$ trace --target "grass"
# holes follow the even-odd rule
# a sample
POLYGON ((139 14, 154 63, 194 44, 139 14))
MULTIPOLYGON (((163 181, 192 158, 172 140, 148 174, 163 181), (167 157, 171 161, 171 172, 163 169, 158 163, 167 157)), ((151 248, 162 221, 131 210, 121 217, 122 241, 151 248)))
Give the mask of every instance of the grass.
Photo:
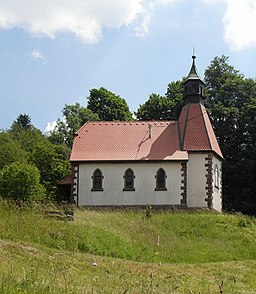
POLYGON ((222 293, 243 293, 256 293, 256 223, 254 219, 241 215, 216 214, 209 212, 153 212, 152 217, 146 218, 146 211, 98 211, 75 209, 74 221, 70 222, 57 220, 47 217, 41 209, 28 209, 20 210, 2 201, 0 201, 0 293, 199 293, 222 293), (97 266, 93 266, 93 261, 97 261, 97 266))
POLYGON ((224 293, 251 293, 255 290, 256 276, 256 261, 194 264, 169 264, 143 263, 98 256, 94 257, 88 254, 69 252, 65 252, 37 245, 33 246, 24 243, 2 242, 0 249, 1 256, 4 261, 0 264, 1 280, 0 293, 7 293, 124 293, 127 291, 130 293, 189 293, 190 289, 193 293, 203 292, 201 293, 218 293, 219 287, 223 280, 224 286, 224 293), (92 266, 95 257, 98 266, 92 266))

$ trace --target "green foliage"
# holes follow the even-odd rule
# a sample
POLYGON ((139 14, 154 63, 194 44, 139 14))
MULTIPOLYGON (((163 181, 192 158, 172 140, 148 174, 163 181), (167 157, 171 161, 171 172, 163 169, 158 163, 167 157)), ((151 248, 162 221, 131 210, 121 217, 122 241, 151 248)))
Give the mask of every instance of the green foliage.
POLYGON ((145 215, 146 219, 150 219, 152 216, 152 207, 149 203, 146 207, 145 215))
POLYGON ((256 213, 255 199, 256 191, 255 183, 256 179, 256 99, 256 84, 255 80, 246 78, 237 70, 228 63, 228 57, 222 56, 220 57, 215 57, 205 72, 205 79, 207 90, 206 105, 212 121, 213 126, 225 159, 223 166, 223 183, 224 207, 229 210, 234 210, 252 214, 256 213))
MULTIPOLYGON (((9 165, 14 162, 29 163, 36 166, 40 173, 40 182, 46 189, 49 199, 56 199, 58 190, 57 187, 59 181, 70 174, 70 167, 69 158, 70 150, 66 145, 62 144, 56 145, 50 142, 47 137, 44 136, 41 131, 32 126, 29 116, 24 115, 20 115, 9 130, 0 132, 0 170, 4 167, 9 165)), ((68 111, 68 105, 66 111, 68 111)))
POLYGON ((182 79, 168 84, 167 91, 165 95, 170 102, 171 102, 170 117, 172 119, 178 119, 183 105, 183 85, 184 79, 182 79))
POLYGON ((63 115, 63 119, 58 119, 57 124, 54 129, 54 130, 50 132, 49 139, 52 143, 56 144, 60 144, 64 143, 71 148, 73 141, 73 137, 76 132, 85 122, 90 121, 97 120, 99 119, 97 114, 93 113, 90 109, 83 107, 78 103, 74 105, 68 105, 66 104, 62 111, 63 115))
POLYGON ((26 130, 34 128, 31 122, 31 119, 29 115, 25 114, 20 114, 14 122, 11 127, 11 129, 21 129, 26 130))
POLYGON ((28 161, 29 153, 23 149, 19 143, 20 142, 14 141, 12 137, 8 132, 0 131, 0 170, 5 166, 12 163, 16 161, 22 162, 24 163, 28 161))
POLYGON ((247 227, 251 225, 252 224, 251 220, 247 217, 244 216, 240 218, 238 222, 238 226, 241 227, 247 227))
POLYGON ((0 179, 0 194, 2 197, 12 199, 19 202, 20 201, 30 202, 36 200, 43 199, 45 196, 45 192, 43 187, 40 183, 40 174, 38 170, 35 166, 29 164, 16 162, 11 164, 4 167, 0 179))
POLYGON ((45 140, 45 138, 40 130, 35 128, 27 129, 14 128, 9 131, 9 133, 14 141, 15 141, 20 145, 22 149, 30 153, 33 150, 37 143, 45 140))
POLYGON ((170 102, 166 97, 158 95, 159 94, 151 94, 148 99, 144 104, 140 105, 136 113, 135 112, 137 119, 142 120, 166 120, 170 119, 170 112, 171 106, 172 106, 170 102))
POLYGON ((136 115, 137 119, 142 120, 165 120, 178 119, 179 115, 182 105, 182 98, 183 86, 182 81, 177 81, 175 82, 171 82, 168 86, 165 96, 163 96, 156 94, 151 94, 148 99, 144 104, 140 105, 135 115, 136 115))
POLYGON ((127 104, 125 100, 119 96, 109 91, 102 87, 98 89, 91 89, 90 94, 88 98, 88 108, 94 113, 98 114, 99 119, 105 121, 128 121, 132 120, 132 115, 127 104))
POLYGON ((58 181, 67 176, 70 175, 70 164, 68 160, 69 150, 65 145, 55 145, 46 140, 37 144, 34 148, 31 154, 31 160, 34 165, 39 169, 41 176, 41 182, 46 189, 50 198, 55 198, 56 192, 58 181))

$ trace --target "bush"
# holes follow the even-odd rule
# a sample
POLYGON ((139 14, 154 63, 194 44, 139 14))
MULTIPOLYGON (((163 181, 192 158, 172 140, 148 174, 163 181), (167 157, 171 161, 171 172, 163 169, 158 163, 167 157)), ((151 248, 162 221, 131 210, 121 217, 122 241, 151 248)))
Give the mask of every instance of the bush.
POLYGON ((34 166, 29 164, 16 162, 11 164, 4 167, 0 179, 0 195, 5 198, 13 199, 16 201, 21 201, 30 202, 34 200, 42 200, 45 196, 45 189, 40 183, 40 173, 38 169, 34 166))

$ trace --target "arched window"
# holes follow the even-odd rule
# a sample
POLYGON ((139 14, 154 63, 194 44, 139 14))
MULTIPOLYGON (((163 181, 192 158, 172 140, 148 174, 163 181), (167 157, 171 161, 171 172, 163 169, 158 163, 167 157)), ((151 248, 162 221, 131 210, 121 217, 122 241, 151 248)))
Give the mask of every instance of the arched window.
POLYGON ((134 177, 135 179, 134 173, 132 169, 128 168, 125 172, 124 177, 123 175, 124 181, 124 186, 123 190, 126 191, 135 191, 134 184, 134 177))
POLYGON ((219 171, 217 163, 214 168, 214 184, 216 188, 219 188, 220 186, 219 171))
POLYGON ((92 179, 92 191, 103 191, 102 181, 103 179, 102 173, 100 169, 96 169, 93 174, 92 179))
POLYGON ((156 174, 156 186, 155 190, 167 190, 166 185, 166 178, 167 178, 165 170, 163 168, 159 168, 156 174))

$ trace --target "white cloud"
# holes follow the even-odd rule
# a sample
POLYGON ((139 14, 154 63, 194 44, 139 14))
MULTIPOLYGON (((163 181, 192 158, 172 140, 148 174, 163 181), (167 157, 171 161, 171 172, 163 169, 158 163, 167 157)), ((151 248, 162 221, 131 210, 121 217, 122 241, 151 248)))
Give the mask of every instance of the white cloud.
POLYGON ((245 0, 241 1, 237 0, 227 0, 227 8, 226 13, 224 19, 224 37, 225 41, 229 44, 234 51, 238 51, 245 48, 252 46, 256 46, 256 0, 245 0))
POLYGON ((141 22, 140 23, 135 29, 135 34, 139 37, 144 37, 147 33, 148 35, 149 27, 149 26, 151 22, 151 13, 146 14, 144 17, 143 17, 141 22))
POLYGON ((157 3, 158 4, 173 4, 175 2, 181 1, 179 0, 154 0, 153 2, 157 3))
POLYGON ((118 28, 122 26, 126 26, 133 22, 136 18, 143 10, 143 0, 131 0, 127 1, 107 0, 68 0, 64 1, 54 0, 7 0, 0 0, 0 28, 4 28, 21 27, 33 34, 38 35, 45 35, 53 39, 58 33, 67 31, 74 33, 77 37, 88 43, 97 42, 101 37, 103 28, 118 28))
POLYGON ((223 3, 224 2, 225 4, 226 0, 203 0, 203 2, 205 2, 207 4, 216 4, 223 3))
POLYGON ((49 122, 48 121, 47 126, 44 132, 45 135, 49 135, 51 131, 53 131, 55 127, 57 124, 57 122, 55 121, 51 121, 53 122, 49 122))
MULTIPOLYGON (((135 27, 135 34, 140 37, 143 37, 149 33, 150 26, 156 9, 161 6, 172 5, 176 3, 183 2, 181 0, 96 0, 21 0, 0 0, 0 29, 7 29, 17 27, 21 28, 35 35, 43 35, 54 39, 60 32, 71 32, 86 43, 94 43, 99 41, 102 37, 104 29, 117 29, 123 26, 130 26, 135 27)), ((256 0, 202 0, 197 2, 199 6, 202 2, 209 5, 225 5, 226 9, 223 19, 224 29, 224 40, 232 49, 238 51, 251 46, 256 46, 256 0)), ((43 55, 33 52, 32 58, 43 60, 43 55)))
POLYGON ((146 5, 144 5, 144 7, 143 11, 140 16, 137 26, 136 26, 134 31, 135 31, 136 36, 141 37, 143 37, 148 34, 152 16, 153 12, 155 8, 155 3, 152 1, 148 1, 150 2, 146 5))
POLYGON ((137 26, 134 32, 139 36, 143 36, 148 33, 150 23, 152 14, 155 8, 160 5, 166 5, 181 1, 182 0, 96 0, 43 0, 0 0, 0 29, 7 29, 15 27, 19 27, 35 35, 43 35, 54 39, 58 33, 65 32, 69 32, 73 33, 79 38, 88 43, 94 43, 100 40, 102 36, 104 28, 110 28, 115 29, 133 24, 137 26))
POLYGON ((179 0, 151 0, 149 1, 145 0, 143 3, 143 9, 141 10, 139 19, 138 24, 135 29, 135 34, 139 37, 144 37, 148 34, 150 25, 151 24, 151 20, 154 13, 154 10, 159 6, 171 4, 181 1, 179 0))
POLYGON ((226 43, 230 46, 233 51, 239 51, 249 47, 256 46, 256 29, 255 31, 256 23, 256 0, 203 0, 204 3, 209 4, 215 5, 224 4, 226 8, 225 14, 223 18, 224 29, 224 39, 226 43))
POLYGON ((34 60, 40 60, 44 62, 46 61, 45 57, 44 56, 40 50, 38 49, 33 49, 31 53, 30 54, 31 58, 34 60))

